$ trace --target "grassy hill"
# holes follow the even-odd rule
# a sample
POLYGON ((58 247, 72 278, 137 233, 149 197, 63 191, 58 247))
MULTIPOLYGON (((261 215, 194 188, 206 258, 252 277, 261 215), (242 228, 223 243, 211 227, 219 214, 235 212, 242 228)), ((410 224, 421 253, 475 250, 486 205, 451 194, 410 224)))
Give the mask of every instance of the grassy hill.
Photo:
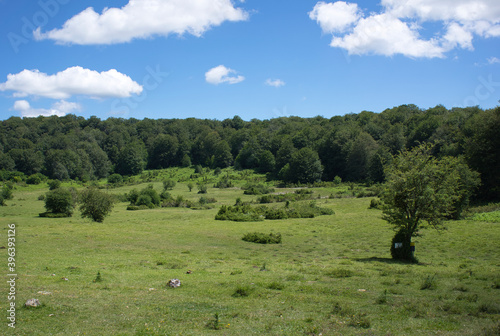
MULTIPOLYGON (((334 215, 304 219, 270 220, 255 222, 215 221, 215 216, 221 205, 233 205, 237 197, 248 203, 259 196, 245 195, 239 187, 250 181, 264 181, 262 176, 225 170, 234 177, 235 188, 221 189, 211 187, 218 178, 212 174, 194 177, 207 182, 209 196, 218 200, 212 209, 163 208, 135 211, 126 211, 128 202, 117 203, 111 215, 101 224, 80 218, 78 210, 71 218, 52 219, 37 217, 44 209, 44 202, 37 199, 48 191, 47 185, 16 187, 13 199, 0 209, 0 246, 7 246, 7 224, 16 223, 17 321, 15 330, 8 328, 4 318, 0 329, 14 335, 436 335, 498 335, 500 324, 500 230, 498 222, 467 220, 449 222, 447 231, 441 233, 431 230, 424 231, 424 236, 416 239, 416 253, 421 264, 415 265, 394 262, 390 259, 389 246, 393 233, 390 226, 380 219, 381 211, 369 208, 371 198, 345 197, 352 194, 347 185, 314 188, 317 205, 336 211, 334 215), (249 232, 281 233, 282 244, 263 245, 242 241, 242 236, 249 232), (20 307, 30 298, 38 298, 43 306, 30 309, 20 307), (180 288, 169 288, 166 283, 173 278, 181 280, 180 288)), ((118 195, 153 184, 159 192, 162 188, 161 178, 165 176, 180 180, 170 193, 196 202, 201 196, 185 186, 191 179, 190 169, 175 169, 134 178, 137 185, 125 185, 108 191, 118 195)), ((0 308, 6 316, 8 290, 6 282, 2 280, 0 308)), ((7 274, 7 249, 0 249, 1 273, 7 274)), ((293 189, 275 189, 279 194, 293 189)))

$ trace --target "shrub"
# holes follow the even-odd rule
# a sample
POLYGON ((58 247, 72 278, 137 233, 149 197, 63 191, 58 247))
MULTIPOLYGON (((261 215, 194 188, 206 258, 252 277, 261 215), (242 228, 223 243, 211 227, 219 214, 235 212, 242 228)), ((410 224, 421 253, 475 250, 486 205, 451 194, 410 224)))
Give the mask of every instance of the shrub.
POLYGON ((224 178, 217 182, 214 186, 216 188, 217 188, 221 189, 230 188, 234 186, 233 182, 229 179, 230 178, 225 177, 224 178))
POLYGON ((163 201, 167 200, 172 199, 172 197, 170 193, 165 190, 160 194, 160 199, 163 201))
POLYGON ((274 234, 272 233, 268 234, 257 232, 253 232, 255 233, 249 233, 245 234, 242 238, 242 240, 249 242, 257 243, 262 244, 279 244, 282 242, 282 238, 280 233, 274 234))
POLYGON ((60 188, 49 191, 46 195, 45 200, 45 207, 48 212, 58 214, 63 214, 67 216, 67 217, 71 216, 73 211, 75 200, 73 194, 67 189, 60 188))
POLYGON ((201 196, 199 200, 199 203, 202 205, 213 203, 215 203, 218 201, 214 198, 208 198, 204 196, 201 196))
POLYGON ((123 179, 122 175, 121 175, 117 173, 111 175, 107 178, 109 184, 114 184, 114 185, 123 183, 123 179))
POLYGON ((176 183, 174 180, 170 179, 163 181, 163 184, 164 190, 171 190, 175 187, 176 183))
POLYGON ((45 200, 45 195, 43 194, 38 196, 38 200, 42 201, 45 200))
POLYGON ((61 181, 57 180, 49 180, 48 182, 49 190, 53 190, 59 188, 61 184, 61 181))
POLYGON ((369 210, 370 209, 377 209, 381 210, 382 208, 382 202, 378 199, 372 199, 370 202, 369 210))
POLYGON ((154 205, 150 196, 149 195, 141 194, 135 203, 136 206, 145 206, 149 208, 153 208, 154 206, 154 205))
POLYGON ((208 190, 207 186, 205 184, 201 184, 199 185, 198 186, 198 194, 206 194, 208 190))
POLYGON ((37 174, 30 175, 26 180, 26 182, 27 184, 36 185, 40 184, 46 177, 43 175, 39 173, 35 173, 37 174))
POLYGON ((215 218, 217 220, 227 220, 239 222, 245 222, 260 221, 264 220, 263 216, 254 209, 248 205, 244 205, 228 206, 223 205, 219 210, 215 218))
POLYGON ((96 222, 103 222, 104 218, 112 211, 113 205, 113 200, 112 196, 99 190, 95 188, 89 188, 81 193, 80 199, 81 203, 80 209, 82 218, 89 218, 96 222))
MULTIPOLYGON (((161 205, 161 198, 159 194, 154 190, 152 184, 139 192, 135 189, 131 190, 126 198, 130 201, 130 205, 135 206, 133 205, 140 206, 145 206, 149 208, 153 208, 161 205)), ((164 197, 168 197, 170 195, 168 194, 163 195, 164 197)))
POLYGON ((190 183, 187 183, 187 186, 189 190, 190 193, 194 187, 194 184, 192 182, 188 182, 190 183))
POLYGON ((140 194, 136 189, 132 189, 127 195, 127 199, 132 205, 136 204, 138 198, 140 194))
POLYGON ((201 165, 196 165, 195 168, 195 174, 201 174, 199 175, 203 174, 203 169, 201 165))
POLYGON ((0 191, 0 205, 4 206, 5 204, 5 200, 10 200, 13 198, 13 194, 12 189, 13 189, 13 185, 11 183, 9 184, 4 185, 0 191))
POLYGON ((259 195, 268 194, 274 192, 274 189, 265 185, 261 184, 258 184, 254 185, 249 185, 244 188, 245 189, 244 194, 249 195, 259 195))
POLYGON ((288 217, 288 215, 285 209, 271 209, 273 208, 266 210, 265 217, 267 219, 272 220, 287 219, 288 217))

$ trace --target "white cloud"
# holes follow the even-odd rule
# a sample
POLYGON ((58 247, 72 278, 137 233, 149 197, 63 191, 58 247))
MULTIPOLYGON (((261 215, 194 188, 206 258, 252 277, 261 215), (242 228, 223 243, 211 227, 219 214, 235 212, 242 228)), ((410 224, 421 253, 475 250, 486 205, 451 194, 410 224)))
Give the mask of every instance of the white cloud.
POLYGON ((277 88, 285 85, 286 83, 283 81, 279 79, 267 79, 265 83, 266 85, 275 87, 277 88))
POLYGON ((111 44, 129 42, 134 39, 152 37, 156 35, 167 36, 171 34, 181 34, 188 33, 199 37, 206 31, 227 21, 240 21, 248 19, 248 13, 240 8, 235 8, 230 0, 130 0, 123 8, 106 8, 100 15, 90 7, 65 22, 61 29, 55 29, 44 33, 39 29, 33 33, 37 39, 50 39, 61 43, 80 44, 84 45, 93 44, 111 44))
POLYGON ((381 0, 382 11, 378 13, 371 13, 365 17, 356 4, 339 1, 332 3, 318 2, 309 15, 311 19, 316 20, 324 32, 333 34, 331 46, 345 49, 350 54, 378 54, 388 56, 399 54, 411 57, 422 57, 426 58, 445 57, 446 52, 456 48, 473 50, 473 40, 475 36, 486 38, 500 37, 500 2, 496 0, 413 0, 409 1, 393 0, 381 0), (426 38, 421 37, 422 25, 427 22, 439 22, 443 25, 441 31, 433 32, 434 36, 426 38))
POLYGON ((206 72, 205 77, 206 81, 211 84, 217 85, 223 83, 236 84, 241 82, 246 78, 240 75, 231 75, 236 73, 234 69, 226 68, 223 64, 213 68, 206 72))
POLYGON ((500 3, 496 0, 413 0, 409 1, 393 0, 382 0, 381 3, 387 11, 402 18, 418 18, 424 21, 444 21, 471 22, 479 21, 483 20, 493 22, 499 22, 500 14, 500 3))
POLYGON ((309 14, 310 19, 316 20, 321 27, 324 33, 332 33, 341 31, 350 26, 354 23, 359 20, 360 16, 359 10, 357 4, 349 4, 343 1, 338 1, 334 3, 326 3, 320 0, 309 14))
POLYGON ((493 64, 500 64, 500 59, 496 57, 491 57, 487 59, 488 64, 492 65, 493 64))
POLYGON ((378 15, 373 15, 367 18, 361 19, 351 32, 341 37, 334 36, 330 45, 333 47, 339 47, 347 50, 351 54, 378 54, 387 56, 391 56, 395 54, 401 54, 412 57, 442 57, 444 50, 433 40, 426 41, 421 39, 418 33, 410 27, 404 22, 388 14, 380 14, 378 15))
POLYGON ((72 102, 68 102, 63 100, 53 104, 51 109, 40 109, 32 108, 29 102, 25 100, 19 100, 14 103, 13 110, 20 112, 21 116, 24 117, 51 116, 63 116, 70 113, 81 110, 81 106, 79 104, 72 102))
POLYGON ((6 83, 0 83, 0 91, 14 91, 14 97, 25 97, 30 95, 50 98, 55 99, 66 99, 74 95, 85 95, 92 98, 129 97, 133 94, 140 94, 144 88, 129 77, 113 69, 102 73, 76 66, 70 68, 52 75, 48 75, 37 70, 24 70, 17 74, 8 74, 6 83))
POLYGON ((457 23, 454 22, 449 25, 446 33, 443 38, 443 45, 445 49, 450 50, 459 47, 466 49, 472 50, 473 48, 472 42, 473 38, 473 34, 465 28, 457 23))

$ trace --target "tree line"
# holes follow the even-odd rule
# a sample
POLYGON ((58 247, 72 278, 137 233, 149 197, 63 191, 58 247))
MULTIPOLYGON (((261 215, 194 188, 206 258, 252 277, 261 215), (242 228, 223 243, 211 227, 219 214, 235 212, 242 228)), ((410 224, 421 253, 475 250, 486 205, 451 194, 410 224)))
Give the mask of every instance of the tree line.
POLYGON ((477 107, 447 109, 440 105, 425 110, 413 105, 402 105, 376 113, 367 111, 329 118, 319 117, 310 118, 290 117, 245 121, 237 116, 225 120, 195 119, 134 119, 110 118, 103 120, 93 116, 88 119, 74 115, 30 118, 12 117, 0 123, 0 180, 30 180, 42 175, 51 179, 87 181, 106 177, 111 174, 136 175, 147 169, 158 169, 196 165, 213 168, 222 168, 233 166, 238 169, 252 169, 289 183, 312 183, 320 180, 331 181, 336 178, 346 181, 376 183, 385 181, 385 167, 391 163, 393 156, 404 150, 411 149, 423 143, 433 143, 433 157, 460 157, 474 170, 480 173, 481 183, 477 197, 489 200, 500 200, 500 138, 498 131, 500 124, 500 107, 485 110, 477 107))

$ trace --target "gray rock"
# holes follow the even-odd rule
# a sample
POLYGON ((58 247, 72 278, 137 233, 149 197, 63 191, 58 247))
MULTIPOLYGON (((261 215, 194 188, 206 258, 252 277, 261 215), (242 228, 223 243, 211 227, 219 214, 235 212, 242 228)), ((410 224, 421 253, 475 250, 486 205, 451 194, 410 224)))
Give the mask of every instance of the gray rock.
POLYGON ((168 286, 174 288, 180 287, 181 283, 179 279, 172 279, 168 282, 168 286))
POLYGON ((28 307, 39 307, 41 304, 38 299, 30 299, 26 301, 25 306, 28 307))

